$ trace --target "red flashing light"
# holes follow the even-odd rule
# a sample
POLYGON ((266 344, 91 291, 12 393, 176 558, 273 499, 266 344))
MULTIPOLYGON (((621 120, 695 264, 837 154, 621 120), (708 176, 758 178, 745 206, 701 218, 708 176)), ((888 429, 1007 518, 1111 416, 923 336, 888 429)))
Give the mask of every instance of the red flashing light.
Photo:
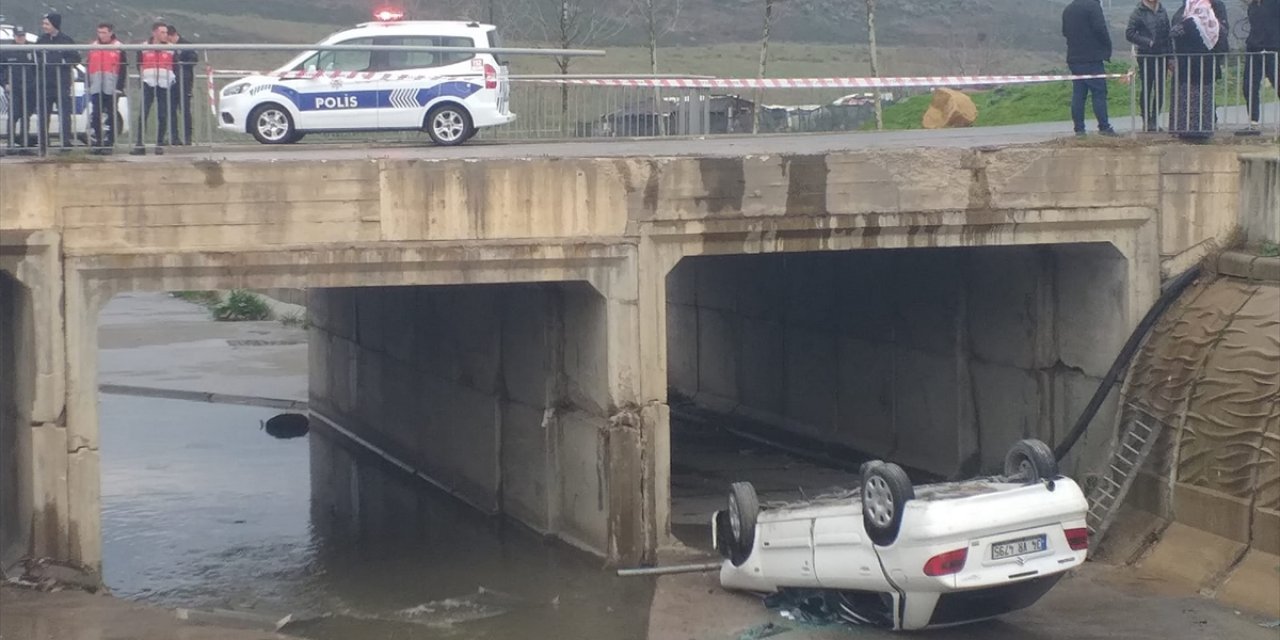
POLYGON ((1066 529, 1065 534, 1070 549, 1075 551, 1088 550, 1089 533, 1087 528, 1066 529))
POLYGON ((967 547, 940 554, 929 559, 923 569, 926 576, 937 577, 956 574, 963 570, 967 560, 967 547))
POLYGON ((398 21, 404 18, 404 12, 399 10, 387 8, 376 10, 373 15, 376 20, 383 22, 387 22, 398 21))

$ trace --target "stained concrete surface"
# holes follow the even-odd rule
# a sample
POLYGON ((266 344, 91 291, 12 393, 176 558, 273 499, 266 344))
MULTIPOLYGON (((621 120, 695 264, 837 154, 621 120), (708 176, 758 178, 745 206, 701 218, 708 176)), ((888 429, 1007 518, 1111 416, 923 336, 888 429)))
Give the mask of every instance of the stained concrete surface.
POLYGON ((944 640, 1277 640, 1280 631, 1259 626, 1264 621, 1243 615, 1191 594, 1162 593, 1157 585, 1135 579, 1111 567, 1089 564, 1062 581, 1036 605, 993 621, 909 635, 869 628, 838 625, 815 627, 792 622, 765 608, 756 596, 727 592, 719 588, 715 573, 663 577, 659 581, 650 615, 649 640, 735 640, 766 637, 776 640, 863 640, 911 637, 944 640))

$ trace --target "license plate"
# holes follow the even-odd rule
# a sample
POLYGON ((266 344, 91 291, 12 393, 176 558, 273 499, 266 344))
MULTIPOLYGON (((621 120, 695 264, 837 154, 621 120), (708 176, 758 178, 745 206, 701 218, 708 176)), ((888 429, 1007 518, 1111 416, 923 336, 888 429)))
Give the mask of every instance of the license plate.
POLYGON ((1047 549, 1047 535, 1039 535, 992 544, 992 560, 1005 559, 1043 551, 1047 549))

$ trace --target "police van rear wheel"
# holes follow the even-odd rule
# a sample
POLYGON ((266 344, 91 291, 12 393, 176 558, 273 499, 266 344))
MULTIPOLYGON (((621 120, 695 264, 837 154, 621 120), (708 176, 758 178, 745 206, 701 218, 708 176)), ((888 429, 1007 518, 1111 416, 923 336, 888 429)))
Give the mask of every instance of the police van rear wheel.
POLYGON ((445 105, 432 110, 427 117, 427 131, 433 142, 443 146, 453 146, 461 144, 470 138, 472 129, 472 123, 469 113, 463 108, 453 105, 445 105))
POLYGON ((276 104, 267 104, 259 107, 253 111, 250 117, 250 132, 261 144, 285 144, 293 142, 297 136, 293 120, 287 110, 276 104))

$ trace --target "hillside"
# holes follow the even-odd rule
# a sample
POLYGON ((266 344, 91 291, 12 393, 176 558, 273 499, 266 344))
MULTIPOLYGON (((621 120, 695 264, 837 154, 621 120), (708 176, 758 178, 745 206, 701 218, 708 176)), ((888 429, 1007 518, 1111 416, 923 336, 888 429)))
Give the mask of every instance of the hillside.
MULTIPOLYGON (((368 0, 90 0, 60 8, 66 20, 65 29, 79 39, 87 38, 98 21, 112 20, 129 39, 145 38, 148 24, 158 15, 183 25, 185 34, 199 34, 198 41, 275 41, 308 42, 339 27, 366 20, 377 2, 368 0)), ((890 3, 881 2, 877 14, 879 38, 883 45, 971 50, 980 49, 1012 49, 1048 51, 1059 50, 1058 15, 1064 0, 902 0, 890 3)), ((777 42, 856 44, 866 42, 864 4, 856 0, 781 0, 773 33, 777 42)), ((682 0, 679 24, 664 40, 668 46, 753 42, 759 39, 763 12, 762 0, 682 0)), ((487 17, 489 0, 445 0, 438 2, 399 0, 401 5, 425 7, 413 12, 419 18, 487 17)), ((505 0, 494 4, 509 41, 533 41, 536 35, 516 28, 529 22, 522 17, 530 3, 556 0, 505 0)), ((7 20, 34 29, 47 4, 36 0, 8 0, 2 4, 7 20)), ((636 21, 629 21, 604 44, 633 45, 643 42, 636 21)), ((621 16, 637 0, 602 0, 612 4, 609 13, 621 16)))

